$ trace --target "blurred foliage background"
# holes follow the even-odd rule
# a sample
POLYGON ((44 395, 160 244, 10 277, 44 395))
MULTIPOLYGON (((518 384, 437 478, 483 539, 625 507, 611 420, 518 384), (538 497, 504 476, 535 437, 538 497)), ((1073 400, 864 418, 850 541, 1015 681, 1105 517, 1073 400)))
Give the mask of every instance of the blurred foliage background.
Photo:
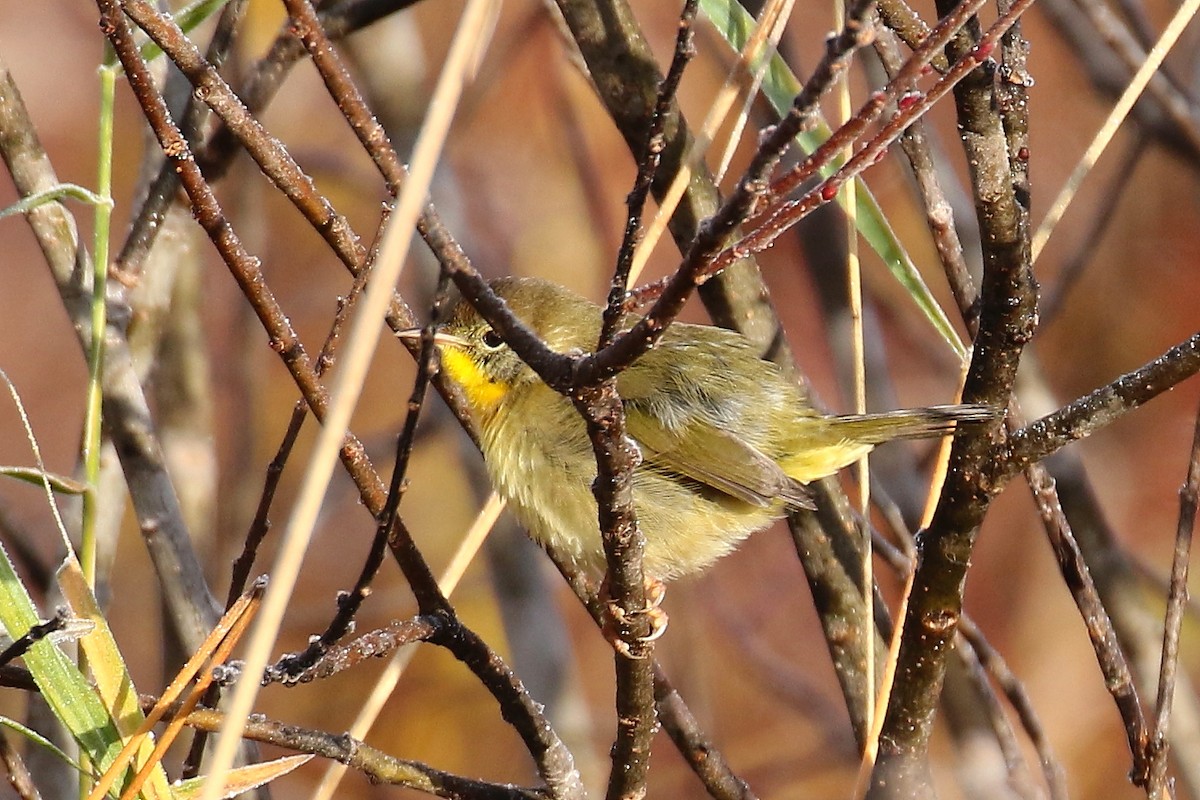
MULTIPOLYGON (((490 50, 455 120, 432 197, 477 266, 488 274, 544 275, 602 299, 617 247, 635 165, 541 3, 505 3, 490 50)), ((658 650, 684 694, 735 767, 764 798, 847 797, 858 761, 841 696, 790 540, 780 529, 761 533, 706 575, 672 584, 665 603, 672 623, 658 650)), ((1200 209, 1195 152, 1129 123, 1100 162, 1034 268, 1046 298, 1064 289, 1064 265, 1091 246, 1084 267, 1030 346, 1040 363, 1045 412, 1143 363, 1196 331, 1200 317, 1200 209), (1091 227, 1115 193, 1115 206, 1098 233, 1091 227)), ((965 608, 1023 681, 1078 798, 1135 797, 1121 726, 1024 485, 1016 481, 991 508, 973 559, 965 608)), ((222 595, 264 475, 298 394, 209 243, 187 222, 171 224, 171 235, 193 238, 201 347, 191 362, 204 389, 195 438, 180 437, 171 467, 179 484, 199 487, 193 527, 215 592, 222 595)), ((590 787, 602 786, 613 727, 611 658, 607 644, 539 552, 503 524, 454 597, 462 617, 513 661, 573 746, 590 787)), ((1125 556, 1143 570, 1143 603, 1158 615, 1170 554, 1200 386, 1194 379, 1071 448, 1081 457, 1125 556)), ((71 473, 79 447, 86 365, 35 241, 21 217, 0 219, 0 363, 21 393, 50 469, 71 473)), ((97 68, 104 43, 89 3, 0 4, 0 55, 13 73, 61 179, 93 186, 96 162, 97 68)), ((534 774, 522 747, 471 675, 438 648, 422 647, 368 741, 389 752, 488 780, 528 782, 534 774)), ((297 330, 314 351, 350 281, 312 231, 243 157, 218 188, 223 205, 255 253, 297 330)), ((1037 7, 1022 23, 1031 49, 1030 142, 1035 222, 1111 106, 1053 20, 1037 7)), ((309 62, 300 62, 263 118, 335 205, 368 240, 386 199, 381 181, 339 116, 309 62)), ((347 40, 346 50, 402 154, 418 125, 462 4, 425 1, 347 40)), ((445 563, 485 496, 476 453, 446 414, 425 418, 402 514, 434 568, 445 563)), ((759 259, 801 367, 826 407, 849 411, 845 333, 819 301, 829 266, 791 234, 759 259)), ((899 406, 952 401, 959 366, 871 253, 863 251, 870 320, 886 350, 884 371, 867 379, 892 383, 899 406)), ((290 651, 325 626, 337 591, 352 585, 374 527, 348 480, 336 476, 279 645, 290 651)), ((141 689, 162 685, 164 668, 155 580, 131 518, 111 558, 118 568, 106 585, 112 623, 141 689)), ((412 358, 390 340, 380 350, 352 426, 386 474, 413 376, 412 358)), ((366 664, 318 685, 264 690, 258 709, 275 719, 336 731, 346 727, 382 664, 366 664)), ((937 296, 952 307, 906 168, 890 157, 866 179, 937 296)), ((35 562, 52 569, 58 556, 43 495, 29 486, 0 480, 3 534, 29 544, 35 562)), ((134 204, 147 136, 136 105, 122 85, 118 90, 114 227, 119 239, 134 204)), ((728 66, 728 50, 703 23, 679 99, 689 120, 701 120, 728 66)), ((801 3, 784 37, 793 68, 806 75, 833 24, 829 4, 801 3)), ((961 221, 972 216, 951 105, 943 104, 928 117, 961 221)), ((413 598, 389 562, 358 622, 360 632, 413 613, 413 598)), ((254 0, 229 73, 258 58, 284 22, 281 4, 254 0)), ((655 747, 650 796, 699 797, 700 787, 667 741, 655 747)), ((933 753, 944 796, 979 796, 962 777, 971 753, 951 749, 941 722, 933 753)), ((676 3, 637 2, 637 16, 664 64, 678 23, 676 3)), ((10 404, 0 416, 0 463, 27 462, 28 446, 10 404)), ((435 267, 417 245, 400 288, 408 299, 425 297, 435 267)), ((1193 29, 1170 64, 1195 99, 1200 62, 1193 29)), ((309 429, 275 500, 276 531, 281 529, 313 432, 309 429)), ((843 222, 823 212, 803 224, 836 260, 843 222)), ((278 784, 277 797, 304 796, 322 770, 314 763, 278 784)), ((341 797, 410 796, 350 774, 341 797)), ((679 254, 664 243, 650 262, 652 278, 673 270, 679 254)), ((1185 632, 1184 669, 1197 673, 1194 619, 1185 632)), ((1172 11, 1170 3, 1149 0, 1144 11, 1156 30, 1172 11)), ((0 712, 20 718, 23 697, 0 694, 0 712)), ((0 208, 17 200, 7 175, 0 179, 0 208)), ((867 80, 860 69, 851 76, 854 97, 864 98, 867 80)), ((89 214, 76 205, 83 241, 89 241, 89 214)), ((881 576, 889 601, 897 600, 897 581, 881 576)), ((706 319, 697 303, 687 318, 706 319)))

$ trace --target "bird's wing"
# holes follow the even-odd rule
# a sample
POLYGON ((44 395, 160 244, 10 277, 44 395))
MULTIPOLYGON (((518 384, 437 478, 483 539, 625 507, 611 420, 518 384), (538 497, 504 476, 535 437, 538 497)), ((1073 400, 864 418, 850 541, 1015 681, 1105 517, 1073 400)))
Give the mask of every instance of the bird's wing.
POLYGON ((671 427, 655 416, 650 405, 625 397, 627 430, 642 448, 644 463, 649 467, 663 469, 686 476, 745 502, 765 507, 777 498, 796 508, 816 508, 805 485, 787 476, 776 462, 753 446, 701 419, 693 420, 682 426, 671 427))

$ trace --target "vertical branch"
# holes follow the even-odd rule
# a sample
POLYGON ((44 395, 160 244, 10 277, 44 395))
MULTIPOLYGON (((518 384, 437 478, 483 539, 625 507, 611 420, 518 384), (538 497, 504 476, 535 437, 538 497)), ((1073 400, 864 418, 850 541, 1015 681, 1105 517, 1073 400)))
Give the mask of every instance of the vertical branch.
POLYGON ((607 577, 614 625, 621 644, 615 652, 617 732, 612 752, 612 768, 606 797, 610 800, 644 797, 649 766, 650 744, 656 728, 651 631, 646 610, 645 580, 642 565, 645 541, 635 518, 632 490, 633 471, 640 462, 640 450, 626 434, 624 409, 612 379, 597 386, 577 391, 571 399, 584 417, 597 461, 598 473, 593 488, 599 508, 599 523, 607 564, 607 577))
POLYGON ((693 27, 698 7, 698 0, 686 0, 681 16, 671 65, 661 83, 651 116, 648 121, 644 146, 637 156, 638 170, 634 185, 626 199, 627 213, 626 224, 603 319, 603 325, 598 348, 602 348, 611 343, 623 313, 635 251, 642 234, 641 222, 645 204, 658 169, 666 142, 664 133, 684 69, 695 54, 693 42, 693 27))
MULTIPOLYGON (((382 544, 402 536, 411 545, 411 538, 402 529, 398 514, 399 503, 403 494, 407 470, 415 439, 417 422, 421 413, 429 381, 436 367, 434 337, 447 297, 449 286, 449 275, 444 269, 439 272, 437 285, 429 319, 421 331, 420 350, 417 361, 417 374, 407 407, 405 423, 397 442, 396 461, 389 487, 387 501, 378 519, 378 527, 372 549, 372 563, 382 557, 382 544)), ((436 580, 430 585, 423 580, 411 585, 422 613, 447 612, 451 607, 436 580)), ((365 598, 367 573, 365 567, 355 592, 365 598)))
MULTIPOLYGON (((613 621, 622 645, 615 654, 617 729, 607 792, 609 800, 631 799, 645 796, 651 744, 657 725, 652 636, 646 611, 646 579, 642 563, 645 541, 636 521, 632 492, 633 474, 641 459, 640 450, 626 434, 624 408, 613 378, 579 393, 573 398, 586 421, 599 469, 594 489, 599 509, 599 524, 608 566, 606 580, 614 610, 619 609, 613 621)), ((645 144, 639 157, 636 181, 628 196, 626 225, 612 280, 597 348, 610 344, 624 315, 624 305, 635 248, 641 234, 642 214, 666 144, 664 133, 680 80, 693 54, 692 31, 699 0, 684 0, 671 67, 660 84, 651 115, 646 122, 645 144)))
MULTIPOLYGON (((653 53, 625 0, 555 0, 582 55, 598 93, 614 125, 619 130, 635 160, 640 159, 645 141, 646 121, 651 116, 661 83, 653 53)), ((779 335, 778 319, 770 303, 754 260, 744 257, 700 289, 701 298, 716 323, 743 331, 760 349, 791 369, 790 351, 784 338, 779 335)), ((702 220, 717 211, 721 199, 715 182, 701 164, 694 170, 682 199, 669 220, 669 229, 679 249, 685 252, 695 237, 702 220)), ((673 102, 664 124, 664 143, 659 166, 651 186, 651 194, 661 202, 681 169, 694 140, 677 104, 673 102)))
MULTIPOLYGON (((998 424, 987 430, 972 431, 955 439, 939 504, 928 529, 918 536, 918 564, 903 629, 894 687, 880 739, 880 756, 873 775, 870 796, 881 797, 885 791, 899 790, 902 796, 921 796, 930 780, 924 760, 952 639, 961 613, 966 572, 982 518, 999 486, 996 480, 1003 432, 998 424)), ((1037 286, 1030 267, 1027 195, 1017 195, 1004 122, 998 111, 990 60, 964 77, 954 90, 959 126, 971 173, 977 215, 982 231, 984 268, 978 333, 963 394, 964 400, 1008 407, 1020 356, 1036 325, 1037 286)), ((979 26, 974 20, 953 39, 946 52, 952 63, 974 49, 979 26)), ((948 0, 940 0, 937 11, 944 16, 954 8, 948 0)))
MULTIPOLYGON (((168 208, 178 189, 179 183, 168 158, 158 166, 157 175, 149 182, 144 199, 132 218, 129 232, 115 261, 115 268, 122 273, 122 280, 132 281, 141 273, 144 262, 155 242, 164 222, 168 208)), ((232 0, 222 9, 205 54, 205 60, 219 70, 234 46, 239 25, 243 20, 247 0, 232 0)), ((180 128, 195 148, 208 112, 206 107, 194 94, 188 94, 180 128)))
MULTIPOLYGON (((137 376, 123 325, 117 324, 119 315, 114 308, 105 334, 108 339, 103 368, 103 414, 116 447, 148 553, 152 559, 172 622, 180 638, 191 647, 197 646, 220 615, 203 576, 203 572, 189 535, 180 505, 164 463, 161 447, 152 423, 149 404, 137 376)), ((64 306, 83 347, 90 348, 89 303, 85 278, 92 264, 87 249, 80 246, 74 219, 61 203, 45 203, 29 211, 25 216, 40 246, 64 306)), ((60 184, 9 70, 0 62, 0 152, 20 196, 36 195, 60 184)), ((110 287, 108 302, 121 310, 128 304, 121 289, 110 287)))
POLYGON ((1151 798, 1166 797, 1166 779, 1169 731, 1179 652, 1179 641, 1188 594, 1187 586, 1191 547, 1200 496, 1200 414, 1198 412, 1186 479, 1180 490, 1180 507, 1170 581, 1155 717, 1149 741, 1149 780, 1148 793, 1151 798))
POLYGON ((1070 591, 1083 619, 1104 678, 1105 685, 1113 699, 1124 723, 1133 763, 1131 778, 1135 785, 1145 786, 1148 780, 1147 745, 1149 738, 1146 721, 1138 697, 1131 670, 1119 642, 1111 620, 1103 604, 1060 504, 1054 481, 1044 466, 1034 463, 1026 468, 1025 473, 1067 586, 1070 591))

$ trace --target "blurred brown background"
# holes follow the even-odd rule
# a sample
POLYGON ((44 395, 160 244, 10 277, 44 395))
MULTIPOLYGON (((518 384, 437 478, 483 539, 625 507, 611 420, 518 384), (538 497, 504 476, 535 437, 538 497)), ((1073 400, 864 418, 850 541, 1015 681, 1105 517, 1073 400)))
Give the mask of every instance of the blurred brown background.
MULTIPOLYGON (((505 5, 489 54, 455 122, 433 198, 481 271, 549 276, 600 299, 615 253, 633 170, 631 158, 537 2, 505 5)), ((789 538, 775 529, 761 534, 702 578, 672 584, 666 603, 672 625, 659 650, 689 701, 739 772, 765 798, 848 797, 857 763, 841 697, 789 538)), ((1063 263, 1077 253, 1107 192, 1121 192, 1116 212, 1059 314, 1045 321, 1033 346, 1050 396, 1034 416, 1131 370, 1195 332, 1200 322, 1200 212, 1195 164, 1149 140, 1139 161, 1128 156, 1139 134, 1127 126, 1088 182, 1035 268, 1046 293, 1057 292, 1063 263)), ((969 581, 967 609, 1026 686, 1078 798, 1134 797, 1125 742, 1084 632, 1022 484, 1012 484, 987 517, 969 581)), ((198 240, 218 491, 205 552, 214 589, 221 596, 265 472, 297 393, 209 243, 198 240)), ((0 219, 0 366, 17 386, 50 469, 69 473, 76 467, 86 366, 34 240, 20 216, 0 219)), ((1104 513, 1130 554, 1153 575, 1166 575, 1200 386, 1194 379, 1074 448, 1086 465, 1104 513)), ((89 3, 0 3, 0 56, 12 70, 62 180, 95 185, 96 71, 102 41, 89 3)), ((436 647, 422 647, 369 741, 393 754, 484 779, 529 782, 534 774, 519 742, 469 673, 436 647)), ((309 348, 318 348, 347 278, 317 237, 244 160, 219 187, 223 201, 309 348)), ((361 235, 370 239, 384 198, 381 181, 350 135, 309 64, 301 62, 263 119, 361 235)), ((1032 46, 1031 145, 1034 220, 1038 220, 1111 104, 1087 81, 1075 54, 1036 8, 1023 23, 1032 46)), ((412 134, 454 27, 461 4, 425 2, 351 40, 354 62, 379 101, 399 146, 412 134)), ((550 612, 566 626, 565 686, 546 701, 579 755, 590 786, 602 786, 613 727, 611 657, 602 639, 538 552, 523 550, 549 588, 550 612)), ((435 568, 444 564, 481 502, 462 434, 429 416, 401 513, 435 568)), ((325 626, 337 590, 351 586, 373 529, 346 478, 336 477, 279 648, 294 649, 325 626)), ((867 289, 887 349, 888 375, 902 405, 949 402, 957 379, 957 365, 871 253, 864 253, 867 289)), ((849 410, 805 257, 792 235, 761 257, 762 267, 803 369, 828 407, 849 410)), ((122 578, 111 585, 112 620, 143 692, 162 686, 156 592, 136 528, 131 525, 116 556, 122 578)), ((386 473, 412 378, 411 358, 391 341, 384 341, 353 426, 386 473)), ((318 686, 265 690, 258 707, 273 718, 337 732, 347 726, 380 665, 370 664, 318 686)), ((951 307, 906 171, 890 159, 866 178, 937 295, 951 307)), ((138 110, 122 86, 118 95, 114 233, 119 243, 129 216, 145 139, 138 110)), ((509 652, 486 561, 479 558, 454 597, 464 619, 503 652, 509 652)), ((702 119, 728 60, 724 45, 703 26, 680 99, 690 119, 702 119)), ((0 481, 3 514, 51 560, 56 541, 42 495, 28 486, 0 481)), ((785 38, 802 73, 812 66, 831 23, 827 4, 798 8, 785 38)), ((413 612, 411 596, 389 562, 359 622, 360 632, 413 612)), ((699 786, 663 736, 654 750, 651 797, 699 797, 699 786)), ((255 1, 239 62, 256 59, 283 22, 278 4, 255 1)), ((674 4, 639 2, 634 6, 661 59, 667 58, 678 11, 674 4)), ((948 176, 966 174, 949 104, 931 115, 948 176)), ((11 405, 0 414, 0 464, 33 461, 11 405)), ((944 797, 971 795, 952 776, 963 755, 948 748, 943 722, 934 746, 944 797)), ((304 450, 294 456, 273 516, 281 531, 303 463, 304 450)), ((305 796, 322 771, 316 763, 281 782, 277 797, 305 796)), ((409 796, 350 775, 340 797, 409 796)), ((429 279, 430 261, 418 252, 403 278, 406 298, 429 279)), ((656 276, 674 267, 678 254, 664 243, 650 265, 656 276)), ((1197 657, 1193 627, 1185 629, 1185 668, 1195 675, 1197 657)), ((1148 578, 1145 601, 1157 614, 1163 592, 1148 578)), ((0 179, 0 207, 16 200, 8 174, 0 179)), ((89 211, 74 202, 85 241, 90 241, 89 211)), ((1171 9, 1157 1, 1148 10, 1159 27, 1171 9)), ((1188 76, 1194 36, 1177 68, 1188 76)), ((21 704, 9 697, 0 710, 19 717, 21 704)), ((270 546, 255 571, 269 568, 270 546)))

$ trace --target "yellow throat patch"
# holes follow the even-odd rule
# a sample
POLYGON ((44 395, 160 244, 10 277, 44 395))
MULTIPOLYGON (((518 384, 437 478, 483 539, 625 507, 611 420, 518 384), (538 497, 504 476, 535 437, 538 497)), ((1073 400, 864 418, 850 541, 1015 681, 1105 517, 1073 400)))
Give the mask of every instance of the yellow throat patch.
POLYGON ((491 412, 499 403, 507 392, 509 386, 493 380, 484 373, 468 354, 453 345, 440 347, 441 366, 443 370, 454 383, 461 387, 470 406, 477 412, 485 415, 491 412))

